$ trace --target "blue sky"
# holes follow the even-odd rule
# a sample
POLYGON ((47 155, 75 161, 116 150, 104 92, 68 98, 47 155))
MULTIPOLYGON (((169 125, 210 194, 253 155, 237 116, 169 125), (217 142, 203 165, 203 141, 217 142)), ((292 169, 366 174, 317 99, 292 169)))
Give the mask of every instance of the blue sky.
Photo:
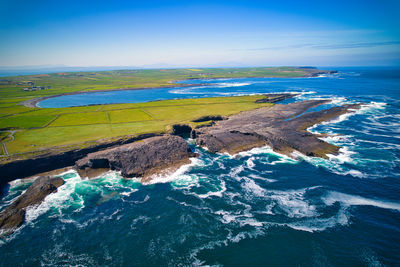
POLYGON ((34 1, 2 0, 0 10, 0 66, 64 65, 69 66, 178 66, 265 66, 288 65, 340 66, 383 65, 400 65, 400 1, 395 0, 331 1, 250 1, 188 1, 118 1, 76 1, 50 0, 34 1))

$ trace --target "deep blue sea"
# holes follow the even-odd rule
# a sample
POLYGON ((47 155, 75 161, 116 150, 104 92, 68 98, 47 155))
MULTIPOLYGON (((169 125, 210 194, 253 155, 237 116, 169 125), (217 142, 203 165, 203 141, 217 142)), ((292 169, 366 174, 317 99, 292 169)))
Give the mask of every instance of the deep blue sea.
MULTIPOLYGON (((67 181, 56 193, 49 195, 41 205, 28 209, 26 223, 12 235, 0 240, 1 266, 29 265, 56 266, 64 265, 95 266, 193 266, 206 265, 231 266, 400 266, 400 70, 365 68, 340 69, 340 74, 315 78, 256 78, 205 80, 195 81, 208 84, 203 86, 131 91, 107 92, 68 96, 45 100, 39 104, 43 107, 54 107, 104 103, 137 102, 164 99, 234 95, 277 92, 300 92, 301 94, 291 101, 320 98, 332 99, 331 106, 362 101, 362 107, 327 123, 312 127, 308 131, 330 133, 324 140, 342 147, 339 155, 324 159, 308 157, 299 154, 293 159, 275 153, 268 147, 258 148, 234 155, 209 153, 188 140, 192 148, 201 155, 169 177, 157 177, 151 184, 141 185, 138 179, 124 180, 118 173, 112 172, 93 180, 83 180, 73 170, 61 175, 67 181)), ((17 180, 12 182, 0 202, 0 210, 8 205, 29 186, 32 181, 17 180)))

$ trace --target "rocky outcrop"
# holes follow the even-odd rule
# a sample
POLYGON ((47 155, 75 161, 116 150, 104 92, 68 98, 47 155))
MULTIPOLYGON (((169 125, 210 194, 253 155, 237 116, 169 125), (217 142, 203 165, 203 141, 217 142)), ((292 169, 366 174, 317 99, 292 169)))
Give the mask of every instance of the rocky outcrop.
POLYGON ((157 133, 150 133, 148 134, 144 134, 137 136, 130 136, 116 140, 99 140, 92 145, 85 148, 78 148, 67 150, 61 147, 57 147, 46 150, 45 153, 25 159, 18 159, 14 160, 10 157, 10 162, 0 164, 0 189, 9 182, 13 180, 30 176, 49 171, 74 165, 76 161, 84 157, 88 154, 112 147, 117 147, 122 145, 158 135, 157 133))
POLYGON ((329 75, 338 73, 338 71, 334 70, 319 70, 318 68, 314 67, 297 67, 300 69, 306 71, 307 75, 306 73, 305 77, 318 77, 320 75, 329 75))
POLYGON ((339 71, 329 70, 319 70, 321 71, 316 71, 311 74, 311 77, 317 77, 321 75, 328 75, 337 74, 338 72, 339 71))
POLYGON ((54 192, 58 190, 56 189, 65 183, 62 178, 56 177, 51 178, 47 176, 37 178, 31 186, 19 197, 9 206, 3 210, 0 214, 0 230, 10 233, 15 228, 19 226, 24 222, 25 218, 26 208, 33 205, 37 205, 41 203, 45 198, 45 197, 54 192))
POLYGON ((164 136, 148 138, 141 141, 89 154, 84 158, 76 162, 76 168, 82 177, 87 177, 91 178, 99 175, 98 170, 112 170, 121 171, 122 176, 127 177, 141 177, 145 178, 166 169, 177 168, 182 165, 190 162, 189 158, 196 156, 192 152, 189 146, 185 140, 178 136, 166 135, 164 136))
POLYGON ((298 102, 285 105, 278 104, 271 107, 267 107, 245 112, 232 116, 227 120, 216 122, 214 126, 201 128, 195 130, 196 140, 197 144, 201 146, 207 147, 210 152, 226 152, 233 154, 253 148, 265 145, 269 145, 276 151, 290 156, 292 152, 298 151, 306 155, 326 158, 328 154, 337 154, 340 148, 321 140, 315 135, 305 130, 310 126, 333 119, 347 112, 351 109, 359 108, 358 104, 335 107, 325 110, 314 112, 304 113, 309 109, 329 102, 324 100, 310 100, 308 101, 298 102))
POLYGON ((264 94, 264 98, 256 100, 255 103, 274 103, 288 99, 297 96, 299 94, 289 93, 281 93, 277 94, 264 94))

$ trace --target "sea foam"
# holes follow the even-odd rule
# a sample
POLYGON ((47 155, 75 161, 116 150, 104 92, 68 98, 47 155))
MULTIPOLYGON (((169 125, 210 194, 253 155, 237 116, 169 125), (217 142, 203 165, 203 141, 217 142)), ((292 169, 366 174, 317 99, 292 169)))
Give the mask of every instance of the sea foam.
POLYGON ((372 206, 385 209, 389 209, 393 210, 400 211, 400 203, 392 202, 384 200, 377 199, 373 199, 365 198, 360 196, 347 194, 333 191, 330 191, 326 196, 322 198, 326 205, 330 206, 336 202, 338 202, 344 205, 345 206, 372 206))

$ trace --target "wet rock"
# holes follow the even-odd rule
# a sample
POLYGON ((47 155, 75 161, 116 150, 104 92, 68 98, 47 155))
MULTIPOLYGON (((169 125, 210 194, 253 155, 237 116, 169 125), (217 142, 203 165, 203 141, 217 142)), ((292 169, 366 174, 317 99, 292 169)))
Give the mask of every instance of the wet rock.
POLYGON ((0 214, 0 229, 12 231, 15 227, 22 225, 25 219, 26 208, 30 206, 39 204, 50 194, 57 191, 57 188, 64 184, 64 180, 59 177, 54 177, 44 176, 36 179, 32 185, 19 197, 9 206, 3 210, 0 214))
POLYGON ((298 95, 299 94, 289 93, 282 93, 280 94, 266 94, 265 93, 264 98, 256 100, 255 103, 274 103, 285 100, 291 98, 292 98, 298 95))
POLYGON ((82 176, 93 178, 90 174, 93 170, 100 169, 107 169, 121 171, 122 176, 127 177, 146 177, 168 168, 176 168, 186 163, 190 162, 189 158, 195 156, 187 143, 182 137, 169 135, 154 137, 130 144, 123 145, 118 147, 89 154, 84 158, 76 162, 75 167, 82 176))
POLYGON ((285 105, 278 104, 270 107, 266 107, 250 111, 243 112, 232 116, 227 120, 216 122, 214 126, 196 129, 196 141, 198 145, 207 147, 210 152, 226 152, 233 154, 253 148, 268 145, 275 151, 286 155, 291 156, 292 152, 297 151, 309 156, 327 158, 327 154, 338 154, 339 147, 320 140, 318 135, 315 135, 305 130, 313 125, 336 118, 352 109, 358 108, 359 104, 345 105, 315 112, 304 113, 309 109, 329 102, 325 100, 310 100, 308 101, 298 102, 285 105))
POLYGON ((9 182, 18 178, 27 177, 41 173, 48 172, 56 169, 73 166, 76 161, 84 157, 88 154, 109 148, 131 143, 148 138, 161 135, 157 133, 148 133, 135 136, 128 136, 115 140, 110 139, 98 140, 92 144, 88 144, 83 148, 74 148, 70 150, 68 148, 58 147, 51 148, 36 156, 25 158, 20 158, 17 156, 9 158, 9 160, 0 163, 0 188, 4 187, 9 182))

